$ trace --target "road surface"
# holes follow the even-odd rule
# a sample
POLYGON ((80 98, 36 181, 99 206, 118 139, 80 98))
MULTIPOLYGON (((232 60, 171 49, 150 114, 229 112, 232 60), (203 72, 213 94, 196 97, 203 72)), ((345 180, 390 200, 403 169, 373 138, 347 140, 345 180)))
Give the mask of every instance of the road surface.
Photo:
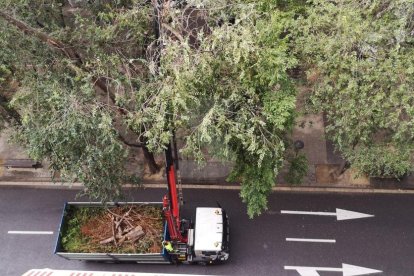
MULTIPOLYGON (((216 275, 232 275, 319 276, 365 275, 354 266, 366 268, 365 273, 378 272, 371 275, 396 276, 414 276, 414 195, 379 195, 371 194, 361 195, 273 193, 269 199, 269 209, 262 215, 252 220, 246 216, 246 207, 241 202, 237 191, 209 190, 183 190, 186 201, 184 217, 189 217, 196 206, 216 206, 216 200, 226 209, 230 217, 231 235, 231 256, 229 262, 223 265, 209 266, 118 264, 105 264, 66 260, 53 254, 58 227, 64 202, 75 200, 76 191, 53 189, 1 188, 0 189, 0 276, 19 276, 28 270, 34 268, 44 268, 76 270, 172 273, 216 275), (360 218, 339 219, 337 213, 350 217, 350 211, 363 214, 360 218)), ((129 192, 127 199, 137 201, 160 201, 165 189, 146 189, 129 192)))

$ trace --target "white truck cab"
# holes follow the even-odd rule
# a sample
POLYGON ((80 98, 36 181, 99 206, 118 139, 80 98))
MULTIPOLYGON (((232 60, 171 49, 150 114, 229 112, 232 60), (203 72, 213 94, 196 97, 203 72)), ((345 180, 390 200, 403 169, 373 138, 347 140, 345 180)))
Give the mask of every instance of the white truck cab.
POLYGON ((225 212, 222 208, 212 208, 198 207, 196 210, 196 217, 194 231, 194 240, 192 240, 194 253, 193 261, 201 263, 213 263, 225 261, 229 258, 229 229, 228 218, 225 212))

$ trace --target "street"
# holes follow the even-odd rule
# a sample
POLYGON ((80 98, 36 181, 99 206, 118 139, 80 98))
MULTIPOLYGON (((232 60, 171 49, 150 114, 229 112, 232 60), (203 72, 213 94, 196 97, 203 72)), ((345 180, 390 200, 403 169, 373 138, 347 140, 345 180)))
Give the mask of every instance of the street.
MULTIPOLYGON (((216 206, 217 202, 226 209, 230 217, 231 248, 230 259, 226 264, 215 266, 116 264, 93 263, 77 261, 68 261, 53 254, 64 201, 75 201, 76 190, 12 188, 3 188, 0 193, 0 276, 19 276, 28 270, 34 268, 41 268, 107 271, 173 273, 192 274, 221 275, 329 276, 358 275, 410 276, 414 274, 414 215, 414 195, 345 194, 273 193, 269 198, 269 208, 266 213, 252 220, 246 215, 246 208, 238 196, 238 191, 212 190, 184 190, 185 203, 183 218, 191 218, 196 207, 216 206)), ((129 192, 126 199, 132 201, 160 201, 167 189, 139 189, 129 192)))

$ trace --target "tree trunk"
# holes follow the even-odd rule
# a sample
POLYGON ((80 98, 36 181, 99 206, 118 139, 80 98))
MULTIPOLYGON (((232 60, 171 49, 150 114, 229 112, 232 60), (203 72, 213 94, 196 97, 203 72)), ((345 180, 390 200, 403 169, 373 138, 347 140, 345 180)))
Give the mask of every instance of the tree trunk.
POLYGON ((148 150, 149 149, 145 146, 142 146, 142 148, 146 162, 147 162, 149 169, 151 173, 151 174, 155 174, 155 173, 159 172, 160 168, 160 167, 156 162, 154 156, 154 154, 148 150))

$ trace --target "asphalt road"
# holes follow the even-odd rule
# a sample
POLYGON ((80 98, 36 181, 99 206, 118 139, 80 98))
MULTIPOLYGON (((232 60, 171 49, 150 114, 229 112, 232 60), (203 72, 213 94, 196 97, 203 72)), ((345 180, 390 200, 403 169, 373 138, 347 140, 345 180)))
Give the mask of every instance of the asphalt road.
MULTIPOLYGON (((0 188, 0 276, 18 276, 32 268, 75 269, 80 270, 171 273, 222 275, 255 275, 296 276, 300 275, 341 276, 346 274, 341 271, 343 263, 383 271, 373 275, 396 276, 414 276, 414 195, 377 195, 373 194, 359 195, 276 193, 269 197, 269 210, 264 214, 252 220, 247 217, 245 207, 241 202, 236 191, 183 190, 186 201, 184 216, 189 217, 196 206, 216 206, 216 200, 226 209, 230 216, 231 236, 231 257, 227 264, 210 266, 119 264, 105 264, 66 260, 53 254, 62 209, 65 201, 74 201, 76 191, 14 188, 0 188), (282 214, 281 211, 335 212, 336 208, 375 215, 365 218, 337 221, 335 215, 282 214), (53 231, 52 235, 27 235, 9 234, 9 231, 53 231), (331 242, 313 242, 287 241, 286 239, 329 239, 331 242)), ((166 190, 154 189, 133 191, 128 195, 129 199, 137 201, 159 201, 166 190)))

